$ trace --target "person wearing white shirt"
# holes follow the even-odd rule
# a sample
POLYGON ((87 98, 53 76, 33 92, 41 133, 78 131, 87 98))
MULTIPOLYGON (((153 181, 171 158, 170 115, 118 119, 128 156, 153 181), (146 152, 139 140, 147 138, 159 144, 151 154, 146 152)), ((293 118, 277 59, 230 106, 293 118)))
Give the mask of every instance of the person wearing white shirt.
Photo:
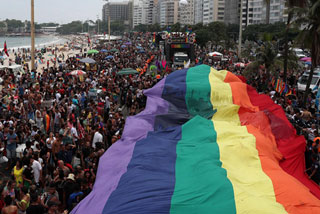
POLYGON ((34 157, 38 155, 33 155, 35 156, 31 158, 31 160, 32 166, 31 166, 33 170, 35 183, 38 184, 39 184, 39 182, 41 178, 42 171, 42 167, 40 163, 38 163, 40 162, 34 159, 38 157, 34 157))
POLYGON ((97 143, 102 143, 103 141, 103 135, 99 132, 99 128, 97 128, 95 133, 94 136, 92 144, 92 146, 95 150, 96 146, 97 143))
POLYGON ((77 141, 79 137, 78 136, 77 130, 73 125, 70 131, 71 133, 71 135, 74 139, 74 141, 77 141))
POLYGON ((46 144, 47 148, 51 150, 52 149, 52 145, 56 139, 54 136, 53 132, 50 132, 49 138, 46 139, 46 144))

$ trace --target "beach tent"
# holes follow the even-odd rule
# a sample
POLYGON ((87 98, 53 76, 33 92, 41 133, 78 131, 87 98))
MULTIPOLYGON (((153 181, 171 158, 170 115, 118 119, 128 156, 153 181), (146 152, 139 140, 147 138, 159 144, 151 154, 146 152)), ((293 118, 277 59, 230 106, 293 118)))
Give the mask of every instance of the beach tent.
POLYGON ((117 75, 127 75, 134 74, 138 74, 139 72, 131 68, 127 68, 123 69, 119 72, 118 71, 117 75))
POLYGON ((215 56, 220 56, 218 57, 223 56, 223 54, 219 52, 212 52, 208 54, 210 57, 215 56))
POLYGON ((296 135, 296 130, 288 120, 281 106, 274 103, 268 95, 259 94, 255 89, 245 83, 233 73, 224 70, 218 71, 206 65, 202 65, 176 71, 167 76, 152 88, 144 91, 148 101, 144 111, 127 119, 121 139, 113 144, 100 159, 96 180, 92 192, 78 204, 71 213, 134 214, 147 213, 170 214, 198 214, 221 213, 225 214, 244 213, 258 214, 263 213, 277 214, 282 213, 320 213, 320 187, 305 175, 305 160, 304 154, 306 145, 304 137, 296 135))
POLYGON ((92 64, 96 63, 96 61, 90 58, 83 58, 85 59, 81 59, 80 62, 85 63, 92 64))
POLYGON ((238 67, 244 68, 246 66, 245 63, 235 63, 235 66, 238 67))

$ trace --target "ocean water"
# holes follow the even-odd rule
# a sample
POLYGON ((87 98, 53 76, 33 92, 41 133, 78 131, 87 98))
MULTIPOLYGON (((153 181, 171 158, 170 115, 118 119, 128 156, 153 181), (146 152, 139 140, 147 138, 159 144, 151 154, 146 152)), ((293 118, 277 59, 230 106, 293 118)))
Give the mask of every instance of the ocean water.
MULTIPOLYGON (((4 46, 4 42, 6 41, 8 50, 9 49, 26 48, 30 48, 31 46, 31 38, 29 37, 0 37, 0 48, 1 50, 4 46)), ((36 48, 40 48, 44 46, 47 46, 55 44, 64 44, 66 41, 66 39, 56 36, 50 35, 47 35, 43 36, 39 36, 35 38, 35 40, 36 48)))

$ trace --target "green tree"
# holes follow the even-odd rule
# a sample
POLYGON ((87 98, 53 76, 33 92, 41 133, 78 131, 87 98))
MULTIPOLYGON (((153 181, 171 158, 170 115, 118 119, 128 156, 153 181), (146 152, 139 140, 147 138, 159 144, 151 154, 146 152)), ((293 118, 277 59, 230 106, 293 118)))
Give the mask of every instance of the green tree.
POLYGON ((171 32, 181 32, 181 24, 178 22, 172 25, 171 26, 171 32))
POLYGON ((296 10, 296 16, 299 17, 295 22, 298 26, 303 26, 303 30, 300 33, 298 37, 298 42, 300 42, 307 48, 311 49, 311 55, 312 61, 311 70, 308 79, 304 96, 303 105, 306 106, 307 98, 310 91, 310 87, 314 72, 315 68, 320 65, 320 0, 309 0, 307 7, 302 9, 296 10))
POLYGON ((57 31, 58 32, 62 34, 74 34, 82 32, 83 27, 84 29, 88 29, 88 24, 84 23, 86 24, 83 24, 83 26, 81 21, 73 21, 73 22, 66 24, 63 25, 58 28, 57 31))
POLYGON ((148 30, 148 25, 142 24, 140 24, 134 27, 134 31, 146 33, 145 32, 149 31, 148 30))
POLYGON ((281 68, 282 61, 278 58, 278 52, 279 54, 278 48, 278 44, 274 41, 272 41, 272 35, 270 34, 265 33, 263 37, 263 41, 262 45, 259 46, 256 51, 256 60, 252 62, 249 66, 247 66, 245 74, 246 76, 255 75, 258 70, 260 65, 264 65, 268 76, 272 75, 270 74, 272 73, 276 74, 275 71, 281 68))
POLYGON ((227 37, 227 29, 226 25, 222 22, 211 22, 210 24, 209 22, 208 28, 210 32, 210 35, 211 39, 210 39, 215 46, 221 45, 225 40, 227 37))
POLYGON ((156 24, 150 25, 148 27, 148 31, 151 32, 160 32, 161 31, 161 27, 157 22, 156 24))
POLYGON ((239 37, 239 25, 237 24, 228 24, 226 27, 227 36, 234 41, 236 41, 239 37))
POLYGON ((306 6, 307 0, 287 0, 286 3, 287 7, 289 8, 288 12, 288 16, 285 33, 284 38, 284 80, 286 83, 287 76, 288 64, 288 60, 289 42, 289 37, 292 19, 294 14, 293 12, 293 8, 298 7, 303 8, 306 6))
POLYGON ((0 22, 0 28, 5 28, 6 26, 7 25, 3 22, 0 22))
POLYGON ((209 42, 211 38, 210 37, 210 31, 206 28, 201 28, 203 29, 199 29, 195 31, 196 35, 196 41, 199 46, 204 47, 207 43, 208 42, 209 42))
POLYGON ((125 30, 125 26, 123 21, 114 21, 110 23, 111 32, 114 34, 120 34, 124 32, 125 30))
POLYGON ((5 20, 6 22, 8 27, 8 31, 11 32, 19 28, 24 27, 24 23, 22 21, 13 19, 11 20, 7 19, 5 20))

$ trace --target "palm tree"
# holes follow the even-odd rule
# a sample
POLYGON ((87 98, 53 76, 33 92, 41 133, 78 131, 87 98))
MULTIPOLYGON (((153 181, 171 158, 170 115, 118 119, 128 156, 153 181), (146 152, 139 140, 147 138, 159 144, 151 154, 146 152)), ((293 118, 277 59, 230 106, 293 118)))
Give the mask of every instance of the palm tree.
POLYGON ((278 56, 278 45, 276 42, 272 41, 272 35, 267 33, 266 32, 263 36, 263 43, 257 48, 255 52, 256 56, 256 60, 254 61, 246 68, 245 75, 246 76, 253 74, 255 75, 259 69, 260 65, 264 65, 267 75, 268 76, 272 75, 271 74, 271 73, 275 73, 277 70, 281 68, 281 61, 278 56))
MULTIPOLYGON (((260 68, 260 65, 264 65, 266 71, 267 77, 274 76, 279 76, 279 70, 283 69, 283 56, 279 55, 279 45, 276 41, 272 41, 272 35, 265 32, 262 39, 263 43, 256 49, 255 54, 256 56, 254 61, 247 67, 245 72, 245 76, 248 77, 253 74, 254 76, 260 68)), ((293 51, 288 51, 288 67, 291 69, 299 69, 300 66, 298 62, 298 59, 293 51)), ((249 54, 250 58, 253 49, 251 45, 244 49, 244 54, 249 54)), ((253 45, 256 46, 258 45, 253 45)))
POLYGON ((285 34, 285 39, 284 44, 285 42, 284 53, 284 81, 286 82, 287 77, 288 61, 288 50, 289 52, 288 38, 289 30, 291 26, 292 19, 294 14, 293 12, 293 8, 297 7, 299 8, 303 8, 306 6, 307 2, 307 0, 288 0, 286 1, 286 5, 288 8, 288 16, 286 29, 285 34))
POLYGON ((309 0, 307 7, 303 9, 297 14, 299 18, 295 21, 297 25, 303 26, 303 30, 301 32, 298 37, 298 41, 302 42, 306 48, 310 48, 311 52, 312 63, 310 72, 307 83, 306 89, 304 95, 303 105, 306 106, 307 98, 310 91, 310 87, 313 76, 314 70, 316 67, 320 65, 320 0, 309 0))

